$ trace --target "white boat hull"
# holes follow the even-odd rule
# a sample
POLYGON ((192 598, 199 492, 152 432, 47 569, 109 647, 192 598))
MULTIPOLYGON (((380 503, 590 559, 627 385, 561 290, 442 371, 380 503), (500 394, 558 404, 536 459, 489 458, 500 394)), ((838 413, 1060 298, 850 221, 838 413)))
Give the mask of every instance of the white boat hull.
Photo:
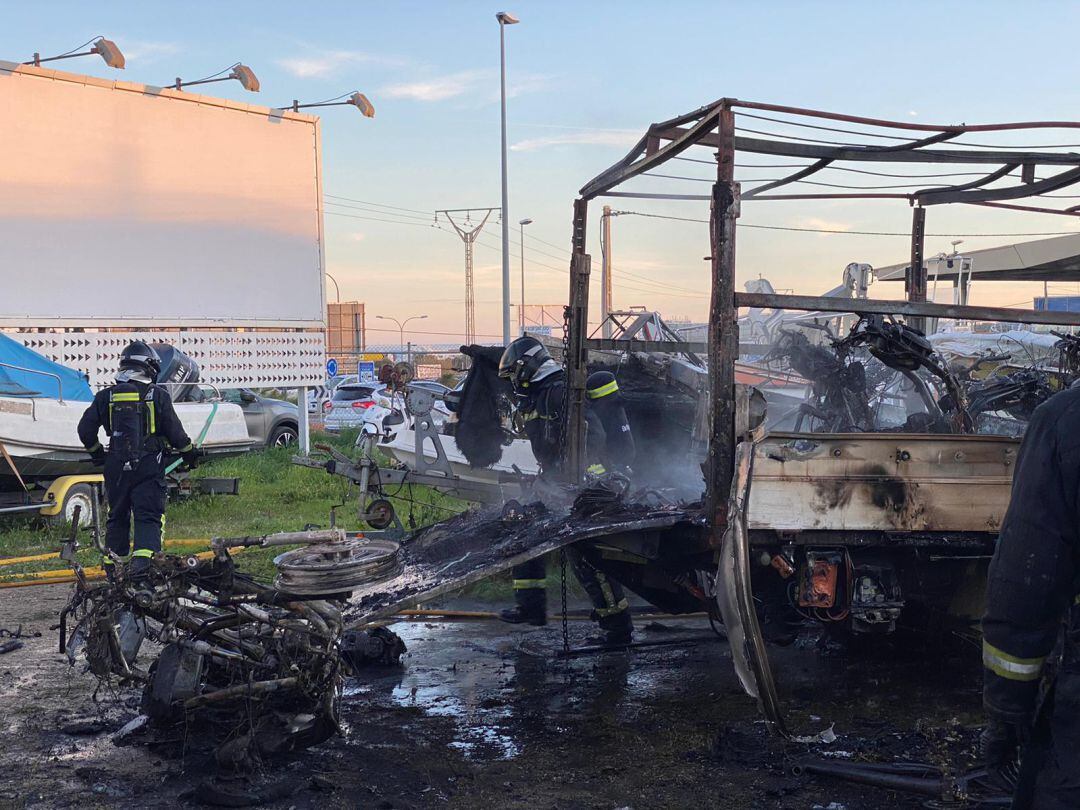
MULTIPOLYGON (((520 439, 513 440, 509 446, 504 446, 500 461, 488 468, 473 468, 468 462, 452 436, 441 435, 441 444, 454 474, 465 480, 485 483, 498 484, 500 473, 515 473, 515 467, 522 473, 536 476, 539 472, 539 466, 533 454, 528 440, 520 439)), ((415 433, 412 429, 402 428, 396 431, 389 442, 381 444, 380 448, 411 469, 416 467, 415 433)), ((428 461, 435 461, 436 455, 429 443, 425 443, 424 456, 428 461)))
MULTIPOLYGON (((64 475, 81 474, 93 471, 90 460, 77 435, 77 424, 89 403, 78 401, 61 402, 47 398, 0 397, 0 440, 24 480, 49 479, 64 475)), ((236 404, 220 403, 217 407, 202 444, 202 450, 212 454, 229 454, 247 451, 253 443, 248 434, 243 412, 236 404)), ((176 411, 185 429, 194 441, 199 437, 207 423, 213 406, 205 403, 176 403, 176 411)), ((10 466, 0 454, 0 489, 18 485, 10 466)), ((103 430, 99 437, 103 444, 108 444, 103 430)))

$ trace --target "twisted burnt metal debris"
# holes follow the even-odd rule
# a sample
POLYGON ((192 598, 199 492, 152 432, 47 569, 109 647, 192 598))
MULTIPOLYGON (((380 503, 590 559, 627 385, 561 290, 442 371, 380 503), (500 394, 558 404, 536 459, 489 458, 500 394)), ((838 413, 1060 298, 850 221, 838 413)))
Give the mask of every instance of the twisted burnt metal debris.
POLYGON ((81 658, 100 682, 143 686, 141 709, 153 726, 168 728, 181 724, 205 729, 217 744, 218 762, 235 766, 259 757, 318 744, 339 731, 338 712, 344 678, 370 662, 393 663, 405 650, 399 639, 385 631, 346 635, 342 613, 349 591, 370 578, 391 575, 397 565, 397 544, 348 542, 341 531, 332 530, 213 540, 211 555, 155 555, 145 576, 133 578, 117 563, 109 580, 93 584, 80 577, 72 597, 60 616, 60 649, 74 666, 81 658), (230 549, 299 544, 305 548, 282 555, 281 581, 272 587, 236 570, 230 549), (139 664, 139 652, 147 641, 161 645, 160 652, 145 666, 139 664))
MULTIPOLYGON (((759 434, 737 429, 735 365, 739 357, 738 314, 739 307, 851 313, 853 302, 812 296, 740 293, 735 290, 736 226, 744 205, 781 200, 899 200, 912 207, 910 262, 905 273, 906 301, 859 300, 861 316, 903 316, 905 323, 880 319, 859 338, 867 353, 889 361, 902 373, 915 374, 910 364, 929 372, 943 390, 923 431, 931 429, 939 412, 953 433, 974 430, 971 407, 1024 410, 1029 400, 1019 378, 994 389, 965 386, 927 350, 921 337, 927 317, 1080 326, 1080 314, 927 303, 927 270, 924 258, 927 209, 938 204, 967 204, 1076 217, 1080 207, 1055 208, 1047 195, 1080 181, 1080 152, 1045 146, 1009 147, 963 140, 968 133, 1021 133, 1045 129, 1078 130, 1080 121, 1058 121, 941 125, 877 119, 724 97, 686 114, 651 125, 626 156, 583 186, 574 202, 567 320, 568 424, 564 467, 570 480, 581 480, 585 455, 584 384, 590 349, 635 351, 629 342, 590 340, 585 327, 589 305, 590 257, 586 251, 587 207, 598 196, 709 203, 711 293, 707 350, 710 400, 704 510, 709 545, 720 560, 715 583, 738 671, 748 692, 757 698, 771 728, 786 734, 754 606, 755 596, 751 589, 750 462, 759 434), (788 193, 788 189, 867 162, 893 164, 884 170, 913 180, 914 191, 868 190, 837 178, 838 191, 788 193), (639 177, 653 176, 672 158, 714 165, 713 183, 709 194, 679 193, 624 186, 639 177), (747 153, 797 159, 788 175, 767 181, 743 176, 736 158, 747 153), (792 127, 838 132, 843 123, 844 140, 810 137, 792 127), (929 168, 946 183, 920 185, 929 168), (1039 196, 1038 206, 1016 202, 1039 196), (1049 168, 1050 177, 1037 177, 1039 167, 1049 168), (979 165, 986 168, 972 180, 970 175, 979 165)), ((875 383, 853 370, 839 380, 821 420, 874 431, 862 402, 866 385, 875 383)), ((779 540, 753 552, 769 553, 780 572, 801 564, 808 539, 779 540)), ((878 599, 897 592, 889 558, 870 559, 863 570, 878 599)), ((893 506, 888 514, 898 533, 927 528, 927 513, 893 506)), ((824 522, 825 541, 835 549, 851 540, 844 528, 824 522)), ((803 359, 822 368, 840 369, 834 359, 821 354, 803 359)), ((898 466, 914 457, 903 448, 895 451, 898 466)), ((844 447, 833 443, 832 455, 845 465, 844 447)), ((868 472, 870 492, 885 480, 868 472)), ((996 523, 987 521, 983 534, 992 539, 996 523)), ((890 540, 884 539, 879 554, 889 553, 890 540)), ((965 453, 958 449, 956 458, 963 468, 965 453)), ((990 453, 998 446, 972 447, 990 453)), ((834 570, 823 560, 822 574, 834 570)))
POLYGON ((1017 367, 1011 353, 983 352, 965 366, 947 361, 920 332, 888 316, 860 316, 846 336, 835 338, 827 325, 819 327, 825 335, 823 343, 814 343, 805 331, 781 330, 781 335, 763 359, 765 365, 785 365, 810 383, 807 401, 799 405, 793 430, 830 433, 887 432, 1019 435, 1035 408, 1055 393, 1073 384, 1080 376, 1080 337, 1061 334, 1054 347, 1059 356, 1056 366, 1035 362, 1017 367), (904 400, 897 376, 903 376, 923 409, 904 413, 902 423, 885 419, 882 412, 890 403, 904 400))
POLYGON ((526 561, 582 540, 604 538, 633 537, 663 529, 700 532, 700 516, 693 506, 658 501, 644 493, 632 493, 614 503, 610 496, 587 496, 573 507, 573 500, 581 495, 577 488, 552 488, 541 501, 535 497, 525 505, 512 504, 510 509, 498 506, 473 509, 414 533, 402 546, 402 571, 398 576, 358 588, 353 594, 345 616, 350 626, 357 627, 387 617, 404 608, 433 599, 526 561))

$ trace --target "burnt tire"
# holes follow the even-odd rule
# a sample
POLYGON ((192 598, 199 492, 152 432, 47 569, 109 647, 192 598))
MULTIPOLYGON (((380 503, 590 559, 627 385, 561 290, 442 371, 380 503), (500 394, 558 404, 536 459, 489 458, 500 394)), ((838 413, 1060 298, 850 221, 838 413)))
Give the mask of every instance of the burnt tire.
POLYGON ((201 656, 186 651, 174 643, 166 645, 149 670, 150 679, 144 688, 141 703, 141 711, 150 717, 152 722, 161 725, 177 721, 183 717, 183 701, 197 694, 202 684, 204 663, 201 656))

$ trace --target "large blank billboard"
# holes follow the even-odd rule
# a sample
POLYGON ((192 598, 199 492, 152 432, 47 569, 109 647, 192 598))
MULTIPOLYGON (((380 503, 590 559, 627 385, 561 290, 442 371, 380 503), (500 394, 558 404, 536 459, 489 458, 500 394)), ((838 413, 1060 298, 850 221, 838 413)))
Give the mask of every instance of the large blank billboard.
POLYGON ((324 299, 319 119, 170 89, 98 79, 0 61, 0 194, 0 326, 167 327, 323 327, 324 299))

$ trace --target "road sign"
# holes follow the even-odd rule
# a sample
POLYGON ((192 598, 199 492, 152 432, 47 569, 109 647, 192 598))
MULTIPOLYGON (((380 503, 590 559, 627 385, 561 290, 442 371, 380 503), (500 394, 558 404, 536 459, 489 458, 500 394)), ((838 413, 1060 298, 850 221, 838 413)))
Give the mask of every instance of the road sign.
POLYGON ((326 364, 326 368, 327 376, 332 378, 337 376, 338 366, 337 360, 334 358, 329 358, 326 364))
POLYGON ((358 361, 358 377, 360 382, 370 383, 375 381, 375 361, 358 361))

